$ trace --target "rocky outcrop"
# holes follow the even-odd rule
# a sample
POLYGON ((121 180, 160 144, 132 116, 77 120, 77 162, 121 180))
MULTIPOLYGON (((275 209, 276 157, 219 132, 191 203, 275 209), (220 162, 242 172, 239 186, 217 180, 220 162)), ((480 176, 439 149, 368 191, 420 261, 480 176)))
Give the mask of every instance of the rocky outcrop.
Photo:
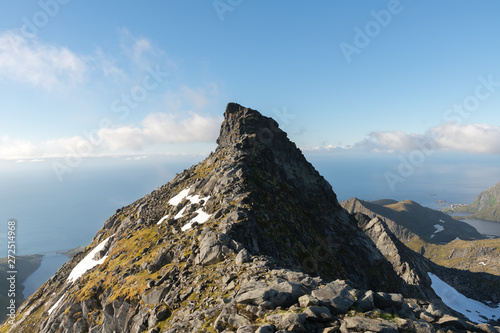
MULTIPOLYGON (((177 175, 168 183, 130 205, 117 210, 105 223, 86 250, 74 257, 20 307, 15 325, 2 325, 0 332, 159 332, 350 332, 371 330, 375 332, 407 331, 430 332, 442 327, 459 327, 480 332, 479 326, 447 308, 432 289, 421 262, 413 263, 384 225, 350 215, 340 206, 331 187, 273 121, 254 110, 231 103, 227 106, 217 149, 202 162, 177 175), (457 319, 448 321, 446 315, 457 319)), ((454 286, 453 277, 447 280, 436 270, 432 272, 454 286)))

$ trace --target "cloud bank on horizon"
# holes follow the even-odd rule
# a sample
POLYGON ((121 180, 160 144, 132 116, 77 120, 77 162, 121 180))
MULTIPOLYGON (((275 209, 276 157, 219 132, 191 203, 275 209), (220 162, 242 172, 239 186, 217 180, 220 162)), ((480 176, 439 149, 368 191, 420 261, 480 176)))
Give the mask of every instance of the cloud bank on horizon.
POLYGON ((456 122, 452 122, 430 128, 423 134, 408 134, 401 131, 376 131, 369 133, 367 138, 352 145, 346 146, 335 146, 331 145, 308 148, 304 150, 321 152, 334 151, 361 151, 379 153, 403 153, 418 150, 447 151, 475 154, 500 154, 500 126, 494 126, 486 124, 459 124, 456 122))
POLYGON ((401 3, 390 20, 382 24, 378 13, 387 13, 387 2, 359 4, 323 1, 312 7, 299 2, 287 7, 282 16, 274 14, 284 8, 278 4, 245 3, 221 14, 210 3, 162 2, 120 4, 116 2, 61 2, 55 1, 28 4, 12 3, 0 15, 4 28, 0 29, 0 160, 40 160, 72 156, 109 156, 126 155, 129 160, 140 160, 151 154, 173 153, 192 154, 206 153, 214 147, 226 102, 237 102, 272 116, 275 108, 285 110, 286 117, 277 120, 302 150, 320 153, 351 152, 396 153, 427 149, 437 152, 460 152, 468 154, 500 154, 500 72, 496 71, 498 46, 491 41, 500 29, 495 13, 500 5, 492 3, 456 5, 449 0, 439 4, 401 3), (341 46, 347 43, 357 48, 347 63, 341 46), (471 24, 466 27, 455 19, 461 14, 471 18, 471 24), (429 9, 454 6, 456 12, 429 9), (415 29, 415 23, 425 22, 425 29, 415 29), (378 26, 376 32, 366 30, 378 26), (464 50, 463 45, 475 45, 464 50), (254 24, 257 13, 260 21, 254 24))

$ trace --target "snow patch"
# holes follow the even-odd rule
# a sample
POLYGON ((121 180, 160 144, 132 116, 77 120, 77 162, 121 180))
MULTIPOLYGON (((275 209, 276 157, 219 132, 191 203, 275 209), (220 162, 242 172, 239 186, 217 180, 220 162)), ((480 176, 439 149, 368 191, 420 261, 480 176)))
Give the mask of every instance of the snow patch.
POLYGON ((447 306, 456 311, 461 313, 472 321, 478 323, 486 323, 490 320, 498 320, 500 317, 500 308, 492 308, 478 301, 468 298, 460 293, 455 289, 443 281, 439 277, 429 272, 428 275, 432 281, 431 286, 435 292, 447 306))
MULTIPOLYGON (((177 206, 185 199, 189 200, 189 203, 180 210, 174 217, 175 220, 179 219, 183 217, 186 210, 191 204, 198 204, 203 201, 203 208, 210 198, 210 196, 202 197, 201 198, 199 194, 189 195, 188 194, 192 188, 190 187, 183 190, 178 194, 168 201, 169 205, 177 206)), ((201 224, 206 222, 210 217, 211 215, 204 212, 202 208, 196 210, 197 215, 182 227, 181 230, 185 231, 191 228, 193 223, 197 222, 201 224)), ((157 224, 163 222, 164 218, 162 218, 157 224)))
POLYGON ((211 196, 209 196, 202 198, 201 199, 199 195, 195 195, 193 196, 189 196, 185 197, 193 204, 196 204, 204 200, 204 205, 205 205, 210 197, 211 196))
POLYGON ((106 255, 99 260, 95 260, 93 259, 96 254, 103 249, 108 241, 112 236, 110 236, 98 245, 82 260, 75 266, 68 277, 67 281, 72 283, 88 271, 94 267, 103 263, 107 257, 106 255))
POLYGON ((181 201, 187 197, 191 187, 188 188, 183 190, 178 194, 169 200, 168 202, 170 205, 177 206, 181 201))
POLYGON ((482 262, 479 262, 480 265, 486 266, 486 263, 482 262))
POLYGON ((204 223, 209 219, 211 215, 206 213, 201 209, 199 209, 194 212, 198 213, 191 221, 184 225, 181 229, 183 231, 185 231, 191 228, 193 223, 196 222, 200 224, 204 223))
POLYGON ((48 310, 48 313, 50 316, 53 311, 54 310, 58 307, 60 303, 65 296, 67 294, 63 294, 63 296, 61 296, 57 302, 48 310))
POLYGON ((444 227, 442 225, 436 224, 434 226, 436 229, 437 230, 433 233, 435 234, 440 232, 444 230, 444 227))
POLYGON ((157 222, 157 225, 161 224, 163 222, 167 219, 168 219, 169 215, 167 215, 163 217, 157 222))

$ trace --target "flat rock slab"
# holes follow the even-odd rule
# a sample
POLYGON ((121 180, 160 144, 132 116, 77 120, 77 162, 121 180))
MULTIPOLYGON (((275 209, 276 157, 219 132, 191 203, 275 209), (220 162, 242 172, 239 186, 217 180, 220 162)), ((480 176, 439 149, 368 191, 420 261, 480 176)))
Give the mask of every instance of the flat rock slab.
POLYGON ((311 292, 311 295, 319 300, 320 304, 324 306, 329 306, 333 308, 337 313, 343 313, 347 312, 350 307, 355 303, 355 299, 351 292, 353 290, 345 281, 337 280, 311 292))
POLYGON ((357 317, 350 317, 345 319, 347 329, 351 330, 355 332, 363 332, 367 331, 383 333, 398 333, 398 327, 396 323, 392 322, 382 319, 374 319, 362 317, 357 317))

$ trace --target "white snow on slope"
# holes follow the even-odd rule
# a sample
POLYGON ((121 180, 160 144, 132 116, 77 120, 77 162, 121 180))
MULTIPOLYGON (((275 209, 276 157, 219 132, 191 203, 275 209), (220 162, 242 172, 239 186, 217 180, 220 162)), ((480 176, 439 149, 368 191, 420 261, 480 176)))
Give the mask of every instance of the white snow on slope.
POLYGON ((189 192, 191 188, 188 188, 181 191, 181 192, 169 200, 168 202, 170 205, 177 206, 183 199, 187 197, 189 192))
POLYGON ((65 296, 67 294, 63 294, 65 295, 61 296, 59 300, 48 310, 48 313, 50 316, 53 311, 54 310, 58 307, 60 303, 65 296))
MULTIPOLYGON (((436 234, 444 230, 444 227, 443 226, 439 224, 435 224, 434 227, 436 228, 436 232, 435 230, 434 233, 429 237, 432 238, 436 235, 434 234, 436 234)), ((440 221, 442 221, 441 219, 440 221)))
POLYGON ((107 257, 107 255, 103 256, 100 260, 95 260, 93 259, 96 254, 103 249, 108 241, 112 236, 110 236, 98 245, 82 260, 75 266, 68 277, 67 281, 72 283, 88 271, 94 267, 103 263, 107 257))
POLYGON ((200 197, 199 195, 196 195, 192 196, 188 196, 185 198, 189 199, 192 204, 196 204, 204 200, 204 204, 206 204, 206 203, 210 197, 210 196, 205 197, 201 198, 200 197))
POLYGON ((455 289, 443 281, 438 277, 430 272, 428 274, 432 282, 431 287, 446 305, 457 312, 461 313, 472 321, 478 323, 486 323, 489 321, 483 317, 493 320, 497 320, 500 316, 500 308, 492 308, 478 301, 468 298, 460 293, 455 289))
POLYGON ((163 217, 157 222, 157 225, 161 224, 162 222, 168 219, 169 215, 167 215, 163 217))
POLYGON ((191 228, 193 223, 196 222, 200 224, 204 223, 209 219, 211 215, 206 213, 201 209, 199 209, 194 212, 198 213, 191 221, 184 225, 181 229, 183 231, 185 231, 191 228))
MULTIPOLYGON (((197 204, 204 200, 203 205, 204 207, 210 198, 210 196, 205 197, 201 198, 199 194, 192 195, 188 195, 192 187, 190 187, 183 190, 178 194, 169 200, 168 202, 170 205, 177 206, 185 199, 189 200, 189 203, 180 210, 174 217, 175 220, 179 219, 183 217, 186 209, 192 204, 197 204)), ((197 215, 182 227, 180 230, 185 231, 191 228, 193 223, 196 222, 201 224, 205 222, 212 216, 204 212, 202 208, 201 208, 195 211, 197 215)), ((168 218, 168 215, 158 221, 157 224, 161 224, 165 220, 168 218)))
POLYGON ((436 224, 434 226, 436 229, 437 230, 433 233, 435 234, 440 232, 444 230, 444 227, 442 225, 436 224))

